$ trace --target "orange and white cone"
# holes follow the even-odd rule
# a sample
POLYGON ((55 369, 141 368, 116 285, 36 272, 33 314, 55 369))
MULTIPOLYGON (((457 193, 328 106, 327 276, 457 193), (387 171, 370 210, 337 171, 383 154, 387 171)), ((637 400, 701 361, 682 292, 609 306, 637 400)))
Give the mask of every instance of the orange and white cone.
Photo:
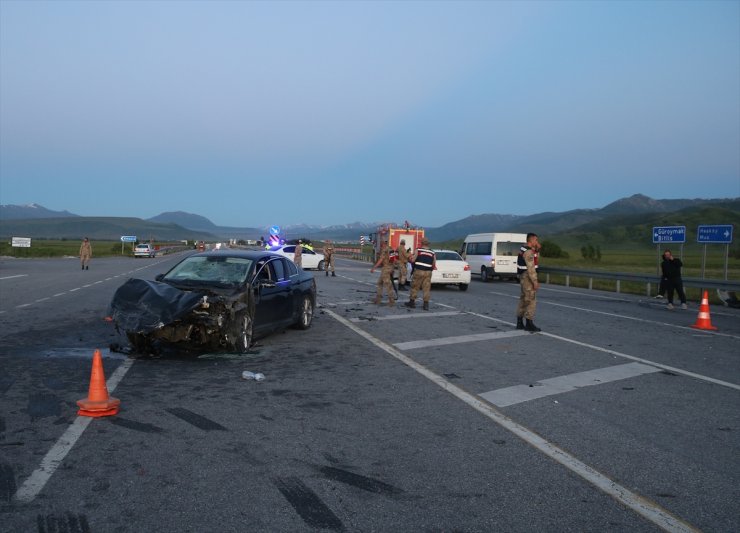
POLYGON ((99 350, 95 350, 93 358, 93 363, 89 388, 88 398, 82 399, 77 401, 79 408, 78 415, 84 416, 95 417, 111 416, 117 414, 119 409, 120 400, 109 396, 103 369, 102 356, 99 350))
POLYGON ((708 299, 708 291, 704 290, 703 295, 696 323, 690 326, 697 329, 710 330, 717 330, 718 328, 713 326, 711 323, 709 306, 708 299))

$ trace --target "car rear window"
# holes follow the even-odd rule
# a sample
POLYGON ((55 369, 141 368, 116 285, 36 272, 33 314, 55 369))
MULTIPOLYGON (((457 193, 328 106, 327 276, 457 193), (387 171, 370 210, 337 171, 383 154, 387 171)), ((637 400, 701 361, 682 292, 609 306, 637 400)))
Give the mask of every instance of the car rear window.
POLYGON ((462 261, 462 258, 455 252, 435 252, 436 259, 439 260, 445 260, 462 261))

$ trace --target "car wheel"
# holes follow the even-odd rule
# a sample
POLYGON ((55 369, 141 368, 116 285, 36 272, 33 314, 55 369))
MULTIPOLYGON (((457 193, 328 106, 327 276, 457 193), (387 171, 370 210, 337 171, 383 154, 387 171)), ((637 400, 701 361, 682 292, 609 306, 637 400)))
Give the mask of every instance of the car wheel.
POLYGON ((249 314, 245 312, 238 317, 236 323, 234 345, 235 350, 240 353, 246 353, 251 345, 253 338, 253 324, 252 319, 249 314))
POLYGON ((488 272, 486 267, 482 267, 481 270, 481 280, 484 282, 488 282, 489 280, 488 272))
POLYGON ((326 261, 322 260, 318 263, 317 270, 322 271, 323 271, 325 266, 325 262, 326 261))
POLYGON ((468 284, 459 284, 459 289, 462 291, 466 291, 468 288, 468 284))
POLYGON ((311 297, 306 295, 303 298, 301 305, 299 319, 297 326, 300 329, 308 329, 311 325, 313 317, 314 311, 314 306, 311 297))

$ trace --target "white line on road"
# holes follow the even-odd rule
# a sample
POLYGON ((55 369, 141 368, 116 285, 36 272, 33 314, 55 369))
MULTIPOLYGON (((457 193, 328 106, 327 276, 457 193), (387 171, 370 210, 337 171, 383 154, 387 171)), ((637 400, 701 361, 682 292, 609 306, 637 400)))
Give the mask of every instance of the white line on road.
POLYGON ((72 289, 71 289, 67 292, 73 292, 77 291, 81 289, 80 287, 72 289))
MULTIPOLYGON (((602 315, 646 323, 672 327, 693 332, 696 332, 697 330, 688 326, 682 326, 665 322, 651 320, 614 313, 599 311, 547 301, 538 300, 538 303, 571 309, 579 311, 602 315)), ((732 338, 736 339, 740 339, 740 336, 733 335, 709 330, 701 330, 708 334, 732 338)), ((507 296, 511 298, 518 298, 520 297, 504 293, 500 293, 491 291, 490 293, 502 296, 507 296)))
POLYGON ((496 408, 448 381, 381 340, 366 332, 346 319, 330 310, 325 310, 330 316, 379 348, 408 366, 437 385, 526 442, 545 455, 559 463, 583 479, 664 530, 674 533, 683 532, 698 532, 695 527, 672 514, 657 504, 631 491, 540 436, 531 430, 509 418, 496 408))
MULTIPOLYGON (((639 362, 669 371, 678 374, 738 390, 740 390, 740 385, 720 380, 692 372, 638 357, 619 352, 605 348, 545 332, 541 332, 536 334, 546 336, 563 341, 605 353, 639 362)), ((514 326, 511 322, 472 312, 465 312, 468 314, 507 325, 514 326)))
MULTIPOLYGON (((40 465, 21 486, 14 495, 16 501, 23 503, 31 503, 43 488, 88 426, 92 420, 92 417, 78 416, 65 432, 57 441, 42 460, 40 465)), ((125 359, 107 381, 108 392, 112 393, 134 363, 135 359, 125 359)))
POLYGON ((53 295, 53 297, 57 297, 62 296, 67 293, 65 292, 61 292, 63 293, 58 293, 53 295))
POLYGON ((500 408, 544 397, 573 391, 584 387, 598 385, 660 371, 657 367, 634 362, 620 365, 597 369, 541 380, 532 385, 519 385, 493 390, 479 395, 500 408))
POLYGON ((393 345, 400 350, 409 350, 434 346, 441 346, 446 345, 497 339, 528 335, 531 333, 521 330, 514 330, 502 332, 492 332, 459 336, 455 336, 433 339, 428 339, 398 343, 393 345))
POLYGON ((41 298, 34 301, 36 302, 42 302, 50 299, 50 297, 45 297, 43 298, 41 298))
POLYGON ((409 313, 401 315, 388 315, 369 318, 351 318, 350 321, 355 322, 366 322, 369 320, 373 321, 405 319, 424 318, 459 315, 461 313, 457 311, 444 311, 446 312, 418 313, 409 313))
POLYGON ((12 279, 21 277, 25 277, 29 275, 27 274, 21 274, 17 275, 14 275, 2 277, 0 277, 0 280, 12 279))
POLYGON ((32 305, 31 303, 27 303, 25 304, 21 304, 15 307, 18 308, 22 308, 27 307, 32 305))

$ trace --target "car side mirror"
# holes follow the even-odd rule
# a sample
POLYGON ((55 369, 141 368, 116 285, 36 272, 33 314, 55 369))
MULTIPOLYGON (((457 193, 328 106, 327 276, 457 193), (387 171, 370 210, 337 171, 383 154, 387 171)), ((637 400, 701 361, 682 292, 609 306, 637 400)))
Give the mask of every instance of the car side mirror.
POLYGON ((155 281, 162 281, 164 278, 164 274, 159 274, 155 276, 155 281))

